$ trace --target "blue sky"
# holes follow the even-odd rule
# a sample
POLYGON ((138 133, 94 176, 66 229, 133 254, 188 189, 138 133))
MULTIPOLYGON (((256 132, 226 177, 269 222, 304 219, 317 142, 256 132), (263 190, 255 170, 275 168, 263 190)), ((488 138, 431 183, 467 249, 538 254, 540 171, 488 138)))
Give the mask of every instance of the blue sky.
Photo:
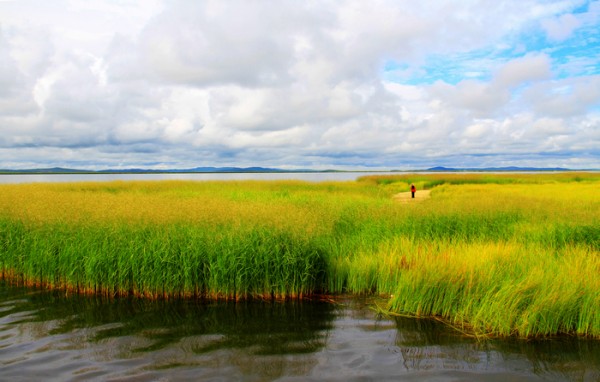
MULTIPOLYGON (((536 53, 548 55, 552 61, 552 70, 558 79, 580 76, 600 75, 600 30, 597 17, 594 22, 590 22, 579 26, 568 34, 558 36, 553 38, 544 28, 543 23, 537 24, 513 34, 505 36, 493 46, 484 46, 478 49, 459 51, 453 54, 432 54, 427 56, 424 63, 418 68, 422 71, 401 75, 413 66, 408 63, 396 62, 392 60, 385 62, 383 77, 387 80, 414 85, 429 84, 438 81, 455 84, 465 79, 476 79, 489 82, 493 75, 493 71, 503 64, 527 54, 536 53), (400 71, 400 75, 395 75, 396 71, 400 71)), ((582 2, 582 6, 569 13, 562 15, 574 15, 586 16, 589 10, 590 2, 582 2)))
POLYGON ((418 169, 439 165, 461 167, 520 166, 586 168, 600 168, 600 1, 564 0, 493 1, 489 0, 443 0, 415 2, 406 0, 286 1, 82 0, 0 0, 0 168, 71 167, 90 169, 121 168, 186 168, 200 166, 252 166, 327 169, 418 169))

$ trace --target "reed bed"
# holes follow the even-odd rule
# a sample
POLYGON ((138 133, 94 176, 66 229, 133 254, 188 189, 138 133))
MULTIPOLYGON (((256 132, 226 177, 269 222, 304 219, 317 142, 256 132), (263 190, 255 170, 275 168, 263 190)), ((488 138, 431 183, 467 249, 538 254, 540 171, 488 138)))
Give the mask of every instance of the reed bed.
POLYGON ((17 284, 63 289, 67 292, 141 296, 150 298, 269 299, 299 298, 316 294, 366 294, 387 296, 389 313, 442 319, 463 332, 479 335, 535 337, 564 333, 600 338, 600 173, 564 173, 556 174, 401 174, 391 177, 365 177, 356 182, 311 183, 295 181, 260 182, 256 181, 191 182, 183 181, 0 185, 0 271, 3 278, 17 284), (392 194, 406 191, 412 182, 421 190, 431 188, 431 199, 416 203, 394 203, 392 194))

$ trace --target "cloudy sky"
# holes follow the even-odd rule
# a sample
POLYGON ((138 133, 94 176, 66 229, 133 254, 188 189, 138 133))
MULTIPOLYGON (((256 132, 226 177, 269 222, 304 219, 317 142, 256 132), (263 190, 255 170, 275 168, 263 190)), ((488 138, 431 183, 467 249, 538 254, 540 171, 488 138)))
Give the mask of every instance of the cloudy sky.
POLYGON ((256 166, 290 168, 387 169, 416 169, 438 165, 464 167, 517 166, 600 168, 600 0, 347 0, 263 0, 164 0, 0 0, 0 168, 71 167, 90 169, 123 168, 187 168, 199 166, 256 166))

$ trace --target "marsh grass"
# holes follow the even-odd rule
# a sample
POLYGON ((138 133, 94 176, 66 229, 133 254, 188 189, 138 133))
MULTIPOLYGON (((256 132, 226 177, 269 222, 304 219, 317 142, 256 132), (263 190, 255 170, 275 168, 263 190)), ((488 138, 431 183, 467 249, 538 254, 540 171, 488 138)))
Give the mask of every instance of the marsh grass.
POLYGON ((388 298, 390 313, 438 318, 463 331, 479 335, 536 337, 567 333, 600 338, 600 197, 598 191, 599 173, 568 173, 564 174, 470 174, 402 175, 391 177, 368 177, 356 182, 309 183, 296 181, 266 182, 185 182, 181 181, 0 185, 0 270, 3 278, 17 284, 60 289, 68 292, 142 296, 150 298, 271 299, 297 298, 317 293, 377 294, 388 298), (395 203, 390 196, 414 182, 419 189, 432 188, 431 199, 416 203, 395 203))

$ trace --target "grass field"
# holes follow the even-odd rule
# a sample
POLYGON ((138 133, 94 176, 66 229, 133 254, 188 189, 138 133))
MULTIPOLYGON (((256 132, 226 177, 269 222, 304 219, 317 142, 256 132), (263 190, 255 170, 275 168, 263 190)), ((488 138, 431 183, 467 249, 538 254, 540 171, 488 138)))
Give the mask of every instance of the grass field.
POLYGON ((63 289, 69 292, 143 296, 153 298, 293 298, 318 294, 368 294, 386 296, 391 314, 436 317, 467 333, 479 335, 535 337, 564 333, 600 338, 600 173, 520 174, 399 174, 395 176, 368 176, 355 182, 245 181, 200 182, 178 181, 0 185, 0 271, 3 278, 18 284, 63 289), (410 183, 417 185, 417 194, 428 189, 430 198, 400 201, 393 196, 409 190, 410 183))

